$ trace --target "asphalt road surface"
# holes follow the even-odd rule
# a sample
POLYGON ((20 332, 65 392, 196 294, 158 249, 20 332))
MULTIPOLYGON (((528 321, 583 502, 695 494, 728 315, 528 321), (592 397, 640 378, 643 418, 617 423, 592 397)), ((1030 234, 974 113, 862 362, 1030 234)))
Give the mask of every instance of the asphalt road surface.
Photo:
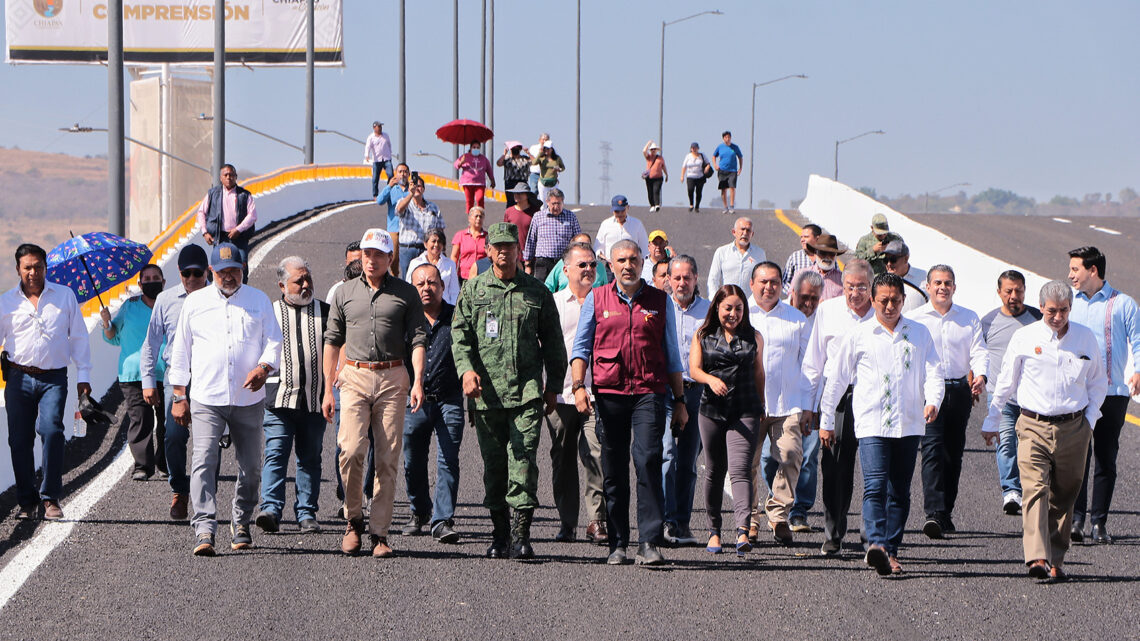
MULTIPOLYGON (((905 575, 881 580, 863 564, 858 547, 859 491, 853 503, 848 547, 840 558, 820 558, 821 532, 801 535, 786 549, 766 540, 742 561, 727 553, 714 557, 698 547, 664 551, 670 564, 658 569, 604 566, 605 550, 585 543, 554 544, 558 525, 550 493, 546 435, 540 444, 540 508, 533 533, 539 558, 529 563, 481 559, 491 528, 482 502, 481 463, 474 434, 467 434, 462 447, 457 527, 465 535, 460 545, 443 546, 426 537, 391 537, 398 557, 388 560, 343 557, 338 551, 343 522, 335 520, 334 430, 326 431, 320 516, 325 532, 300 536, 288 508, 281 534, 265 535, 254 528, 255 550, 229 553, 228 510, 221 508, 217 559, 192 558, 190 527, 168 521, 169 488, 164 482, 133 482, 124 474, 3 608, 0 638, 54 639, 389 638, 624 638, 926 638, 939 639, 1134 638, 1140 622, 1136 534, 1140 529, 1140 445, 1134 427, 1126 426, 1121 442, 1119 482, 1109 526, 1118 543, 1111 546, 1075 545, 1065 566, 1075 579, 1061 585, 1040 585, 1027 578, 1021 559, 1021 519, 1002 515, 994 458, 977 434, 981 408, 974 409, 955 521, 960 533, 945 541, 928 541, 921 533, 921 486, 916 474, 911 518, 901 554, 905 575)), ((322 294, 341 270, 344 245, 384 218, 378 207, 368 204, 350 209, 282 240, 253 273, 252 284, 276 296, 273 268, 282 257, 295 253, 309 258, 322 294)), ((664 227, 678 250, 694 253, 703 268, 715 247, 728 241, 729 217, 710 212, 695 217, 671 208, 654 214, 634 210, 650 230, 664 227)), ((122 429, 96 430, 69 450, 68 496, 102 469, 122 445, 122 429)), ((0 568, 59 525, 14 522, 10 491, 0 498, 0 568)), ((756 240, 780 263, 797 245, 795 234, 770 212, 755 214, 756 240)), ((235 467, 226 455, 218 505, 231 501, 235 467)), ((451 233, 463 227, 457 203, 441 201, 451 233)), ((594 230, 606 211, 598 207, 579 213, 585 228, 594 230)), ((409 514, 402 480, 397 491, 396 526, 409 514)), ((705 513, 699 484, 693 531, 704 530, 705 513)), ((1029 252, 1009 256, 1034 269, 1029 252)), ((817 508, 808 519, 817 529, 823 521, 817 508)))

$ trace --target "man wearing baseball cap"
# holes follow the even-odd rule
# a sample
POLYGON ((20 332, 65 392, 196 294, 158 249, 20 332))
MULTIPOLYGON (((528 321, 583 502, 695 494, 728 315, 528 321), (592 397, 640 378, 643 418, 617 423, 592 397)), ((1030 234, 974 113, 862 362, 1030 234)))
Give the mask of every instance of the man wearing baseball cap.
POLYGON ((871 221, 871 231, 859 239, 855 253, 856 257, 869 261, 876 276, 885 272, 885 249, 889 243, 896 240, 902 241, 901 236, 890 231, 886 216, 881 213, 875 213, 871 221))
POLYGON ((668 245, 668 237, 665 231, 658 229, 649 233, 648 238, 648 256, 642 270, 642 277, 647 283, 652 283, 655 268, 658 263, 669 261, 672 257, 671 249, 668 245))
POLYGON ((529 536, 534 509, 538 506, 538 472, 537 455, 542 416, 555 410, 568 364, 559 315, 553 296, 540 281, 518 269, 518 228, 512 223, 496 223, 489 228, 487 250, 493 266, 466 282, 452 318, 452 352, 465 395, 475 401, 474 424, 484 463, 485 506, 489 509, 493 526, 492 543, 486 553, 489 558, 534 558, 529 536))
POLYGON ((372 198, 376 199, 379 193, 379 179, 381 171, 385 171, 388 178, 393 177, 391 142, 389 136, 382 131, 383 123, 379 121, 372 121, 372 132, 365 141, 365 150, 364 163, 372 165, 372 198))
POLYGON ((250 525, 258 500, 262 457, 265 380, 279 365, 282 335, 269 298, 260 290, 242 284, 243 270, 242 255, 234 244, 222 241, 214 246, 210 262, 215 287, 205 287, 187 296, 180 311, 178 331, 172 343, 169 381, 173 387, 172 416, 180 426, 188 427, 193 418, 193 459, 190 489, 196 556, 213 556, 217 516, 216 498, 219 440, 228 426, 238 467, 231 522, 232 550, 252 548, 250 525))
POLYGON ((621 240, 632 240, 642 248, 648 247, 649 241, 644 225, 636 218, 628 215, 629 200, 623 195, 614 195, 611 201, 612 216, 602 221, 595 237, 594 248, 599 259, 608 263, 610 250, 613 244, 621 240))
POLYGON ((386 229, 368 228, 361 240, 363 274, 344 283, 334 294, 328 317, 323 360, 325 384, 322 414, 332 424, 336 408, 332 385, 340 380, 340 424, 336 440, 341 452, 338 463, 344 486, 344 514, 348 523, 340 545, 342 553, 353 556, 360 551, 364 532, 363 509, 364 473, 371 432, 374 449, 373 498, 370 513, 370 547, 373 558, 387 558, 394 554, 386 538, 391 524, 406 408, 415 413, 423 401, 422 379, 425 366, 426 324, 420 297, 414 286, 389 274, 394 249, 391 236, 386 229), (342 370, 335 372, 343 349, 346 356, 342 370), (410 356, 412 364, 412 378, 404 363, 410 356))

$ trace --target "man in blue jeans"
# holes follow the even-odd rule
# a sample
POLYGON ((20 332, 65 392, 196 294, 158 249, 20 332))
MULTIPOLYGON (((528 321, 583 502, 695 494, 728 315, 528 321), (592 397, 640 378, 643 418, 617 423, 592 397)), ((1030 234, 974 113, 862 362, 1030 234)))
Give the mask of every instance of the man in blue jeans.
MULTIPOLYGON (((689 376, 689 354, 693 337, 706 318, 710 301, 698 295, 699 272, 695 260, 687 255, 680 255, 670 260, 668 276, 671 290, 670 302, 673 306, 674 316, 677 325, 676 332, 683 371, 685 404, 689 419, 683 430, 666 429, 663 438, 663 464, 662 468, 665 516, 664 539, 672 545, 691 545, 698 542, 689 528, 697 476, 696 463, 701 447, 697 418, 703 386, 694 383, 689 376)), ((666 402, 666 426, 672 426, 672 403, 666 402)))
POLYGON ((254 523, 266 533, 277 533, 284 507, 287 469, 291 450, 295 447, 297 457, 295 514, 301 533, 320 533, 317 515, 321 473, 321 459, 326 422, 320 411, 324 387, 322 338, 329 312, 329 304, 313 297, 313 281, 309 265, 297 255, 282 260, 276 271, 283 298, 273 303, 273 311, 280 324, 283 337, 281 367, 277 375, 268 379, 264 422, 265 456, 262 470, 260 507, 254 523))
POLYGON ((443 301, 443 282, 438 268, 428 262, 413 270, 410 281, 419 293, 428 327, 425 360, 423 405, 417 411, 407 408, 405 415, 403 449, 405 478, 412 515, 401 531, 405 535, 419 534, 422 527, 430 521, 432 538, 439 542, 451 544, 459 543, 460 535, 454 528, 454 516, 459 476, 459 454, 464 424, 462 391, 452 354, 451 325, 454 306, 443 301), (437 441, 437 468, 434 504, 429 494, 427 461, 433 432, 437 441))
POLYGON ((77 395, 90 394, 89 374, 91 367, 88 334, 75 294, 67 287, 46 281, 46 252, 34 244, 20 244, 15 253, 19 285, 0 296, 0 341, 4 350, 2 368, 6 384, 4 395, 7 411, 9 443, 19 505, 18 518, 31 519, 42 509, 44 519, 57 520, 64 518, 59 502, 62 495, 65 441, 63 417, 67 393, 67 365, 73 361, 77 369, 77 395), (36 433, 40 436, 43 447, 43 479, 37 492, 35 481, 34 447, 36 433))
POLYGON ((163 398, 160 399, 156 373, 160 359, 165 369, 169 367, 171 346, 174 339, 182 306, 187 296, 207 285, 207 258, 205 250, 200 245, 188 244, 179 253, 177 261, 181 283, 159 294, 155 300, 145 338, 140 353, 140 368, 144 400, 153 406, 163 401, 165 422, 164 450, 171 489, 173 493, 169 513, 172 520, 187 521, 190 484, 186 466, 189 429, 175 422, 172 415, 172 386, 163 386, 163 398))

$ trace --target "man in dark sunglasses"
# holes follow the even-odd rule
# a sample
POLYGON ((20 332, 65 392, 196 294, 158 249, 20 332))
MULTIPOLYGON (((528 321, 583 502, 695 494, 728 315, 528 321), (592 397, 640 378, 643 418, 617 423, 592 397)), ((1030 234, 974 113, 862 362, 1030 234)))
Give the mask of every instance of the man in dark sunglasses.
POLYGON ((177 424, 171 414, 172 386, 164 386, 161 395, 156 381, 156 369, 159 358, 168 367, 170 351, 182 306, 187 296, 207 285, 207 258, 205 250, 200 245, 188 244, 178 254, 178 266, 181 282, 176 286, 162 292, 156 297, 145 339, 140 352, 140 366, 144 401, 154 406, 164 403, 165 431, 164 446, 165 452, 158 455, 165 456, 173 496, 169 513, 172 520, 183 521, 188 518, 189 478, 186 467, 188 428, 177 424))

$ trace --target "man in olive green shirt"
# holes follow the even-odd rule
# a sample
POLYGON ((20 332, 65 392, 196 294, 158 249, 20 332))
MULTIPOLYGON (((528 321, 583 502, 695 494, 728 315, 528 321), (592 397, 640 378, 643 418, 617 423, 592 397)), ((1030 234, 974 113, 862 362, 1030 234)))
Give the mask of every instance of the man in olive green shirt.
POLYGON ((554 411, 568 362, 554 298, 541 282, 517 268, 518 232, 514 223, 496 223, 489 228, 487 251, 493 267, 464 283, 454 314, 452 328, 452 351, 465 396, 475 400, 474 424, 484 462, 485 506, 490 510, 493 527, 493 541, 486 554, 490 558, 534 558, 529 538, 533 511, 538 505, 537 494, 538 478, 537 455, 542 414, 554 411), (507 508, 514 508, 513 519, 507 508))
POLYGON ((885 248, 891 241, 896 240, 903 241, 900 235, 889 231, 888 221, 883 213, 873 214, 871 225, 871 232, 860 238, 857 244, 855 253, 856 257, 867 261, 871 266, 876 276, 885 272, 885 248))

